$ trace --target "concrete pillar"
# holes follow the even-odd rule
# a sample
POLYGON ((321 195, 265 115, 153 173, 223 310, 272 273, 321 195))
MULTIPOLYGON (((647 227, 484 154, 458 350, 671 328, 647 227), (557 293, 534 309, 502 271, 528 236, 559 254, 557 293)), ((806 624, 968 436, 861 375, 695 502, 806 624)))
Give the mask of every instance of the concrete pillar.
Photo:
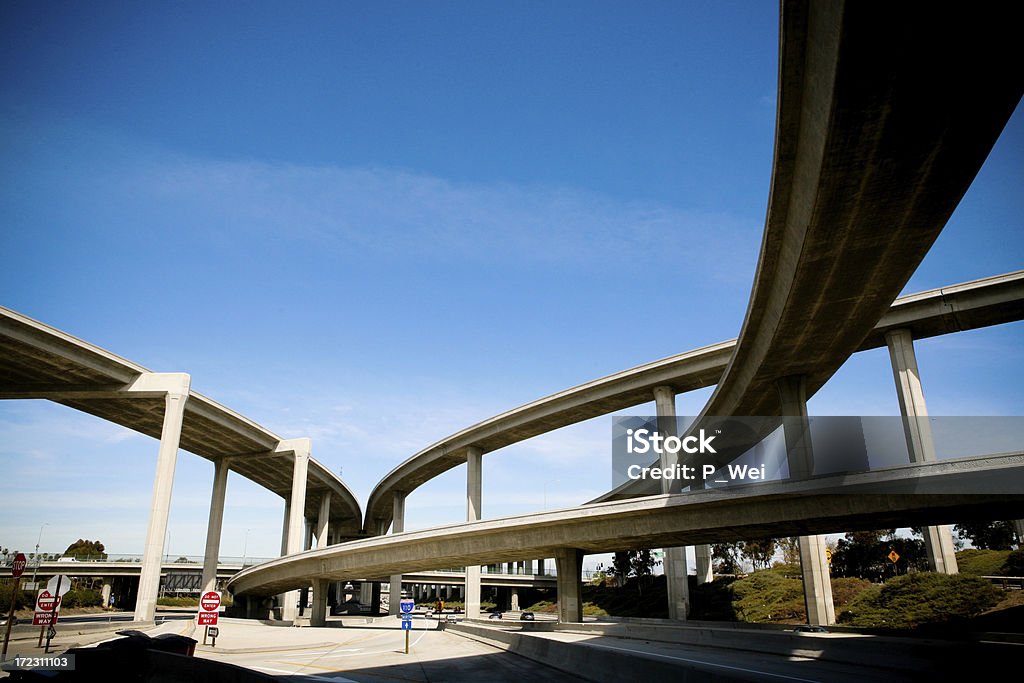
MULTIPOLYGON (((790 376, 777 380, 784 420, 784 431, 790 475, 790 479, 801 479, 813 475, 814 464, 806 402, 806 387, 804 376, 790 376)), ((798 540, 808 623, 814 625, 828 625, 835 623, 835 612, 832 594, 828 561, 825 552, 825 535, 800 536, 798 540)))
POLYGON ((185 408, 190 389, 190 377, 186 374, 170 374, 164 375, 152 374, 153 385, 160 385, 165 401, 165 407, 154 482, 151 509, 145 544, 134 617, 135 621, 153 621, 160 581, 163 551, 166 534, 176 460, 185 408))
POLYGON ((314 579, 312 586, 312 604, 310 616, 310 626, 326 626, 328 588, 330 582, 326 579, 314 579))
POLYGON ((105 580, 101 588, 101 599, 103 608, 106 609, 109 607, 112 588, 111 584, 105 580))
MULTIPOLYGON (((393 514, 392 533, 400 533, 404 531, 404 516, 406 492, 395 491, 393 499, 393 514)), ((390 585, 389 602, 389 615, 400 615, 400 604, 402 585, 402 574, 391 575, 390 585)))
MULTIPOLYGON (((304 513, 309 460, 311 456, 311 441, 307 438, 281 441, 276 449, 293 451, 293 467, 291 492, 287 505, 288 517, 286 545, 286 554, 291 555, 301 551, 305 540, 303 536, 305 521, 304 513)), ((282 619, 286 621, 294 621, 297 615, 297 603, 299 599, 299 591, 290 591, 284 595, 282 619)))
POLYGON ((1018 519, 1013 522, 1018 549, 1024 549, 1024 519, 1018 519))
POLYGON ((219 552, 229 467, 226 459, 219 459, 215 464, 215 473, 212 494, 201 584, 203 592, 216 590, 216 575, 219 559, 219 552))
POLYGON ((696 545, 695 547, 696 572, 698 585, 712 582, 714 579, 713 573, 711 545, 707 544, 696 545))
POLYGON ((520 606, 518 589, 512 586, 511 591, 511 598, 510 607, 511 611, 520 611, 520 606))
POLYGON ((579 623, 583 621, 582 598, 582 566, 584 555, 582 550, 571 548, 559 549, 556 553, 558 618, 560 623, 579 623))
POLYGON ((360 584, 359 605, 367 605, 371 604, 373 592, 371 582, 365 580, 360 584))
MULTIPOLYGON (((663 563, 668 595, 669 619, 676 620, 686 620, 690 606, 687 573, 687 547, 665 548, 663 563)), ((676 420, 675 393, 671 386, 659 386, 654 389, 659 432, 666 437, 677 436, 676 420)), ((660 467, 665 471, 677 465, 678 456, 664 451, 660 457, 660 467)), ((676 480, 661 479, 662 494, 680 492, 680 482, 676 480)))
POLYGON ((329 519, 331 502, 331 491, 326 491, 322 495, 318 518, 316 526, 316 534, 317 544, 317 549, 327 548, 330 535, 329 519))
POLYGON ((835 623, 835 612, 831 590, 829 566, 825 552, 825 535, 799 536, 798 541, 805 598, 805 604, 809 624, 825 626, 835 623))
POLYGON ((290 514, 290 494, 284 498, 284 509, 282 525, 281 545, 280 554, 282 556, 286 555, 288 551, 288 537, 290 514))
MULTIPOLYGON (((467 450, 467 522, 480 521, 482 512, 482 449, 471 445, 467 450)), ((465 571, 465 610, 466 618, 473 619, 480 618, 481 587, 480 580, 481 566, 466 566, 465 571)))
MULTIPOLYGON (((936 459, 932 434, 913 343, 913 335, 908 329, 889 331, 885 336, 890 355, 891 364, 904 426, 904 430, 910 461, 914 463, 932 462, 936 459)), ((953 574, 958 573, 951 525, 928 526, 922 529, 931 570, 940 573, 953 574)))

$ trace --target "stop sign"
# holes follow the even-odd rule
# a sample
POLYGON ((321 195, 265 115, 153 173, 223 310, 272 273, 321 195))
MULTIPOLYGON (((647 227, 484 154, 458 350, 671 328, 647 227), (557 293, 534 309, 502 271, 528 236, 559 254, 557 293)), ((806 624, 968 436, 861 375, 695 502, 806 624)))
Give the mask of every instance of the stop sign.
POLYGON ((210 612, 217 611, 220 605, 221 599, 220 595, 216 592, 211 591, 204 594, 201 598, 200 604, 203 611, 210 612))
POLYGON ((16 578, 20 577, 24 571, 27 563, 26 556, 22 553, 18 553, 15 557, 12 567, 12 576, 16 578))

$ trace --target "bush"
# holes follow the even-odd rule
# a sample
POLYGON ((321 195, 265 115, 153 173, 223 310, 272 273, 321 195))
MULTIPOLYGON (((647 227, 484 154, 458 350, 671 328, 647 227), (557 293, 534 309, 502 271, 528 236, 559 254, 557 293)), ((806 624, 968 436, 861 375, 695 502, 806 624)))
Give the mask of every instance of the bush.
POLYGON ((62 608, 89 607, 102 606, 103 602, 101 593, 99 591, 87 589, 69 590, 63 597, 62 604, 62 608))
MULTIPOLYGON (((11 601, 11 595, 14 585, 13 581, 0 583, 0 611, 5 617, 10 607, 11 601)), ((16 596, 15 605, 15 609, 33 609, 35 602, 35 596, 31 591, 19 590, 16 596)))
POLYGON ((978 576, 997 576, 1006 575, 1006 564, 1011 552, 1007 551, 980 549, 968 549, 956 553, 956 557, 959 573, 978 576))
POLYGON ((157 598, 157 605, 173 607, 198 607, 199 603, 198 597, 170 597, 166 596, 157 598))
POLYGON ((734 599, 733 606, 740 619, 747 622, 803 622, 806 618, 802 580, 792 576, 791 570, 785 566, 754 572, 747 577, 732 584, 734 599))
POLYGON ((841 624, 859 627, 910 629, 926 624, 938 624, 970 618, 997 604, 1002 596, 1001 591, 984 579, 963 574, 951 575, 923 572, 894 578, 882 586, 873 586, 856 597, 838 617, 841 624))

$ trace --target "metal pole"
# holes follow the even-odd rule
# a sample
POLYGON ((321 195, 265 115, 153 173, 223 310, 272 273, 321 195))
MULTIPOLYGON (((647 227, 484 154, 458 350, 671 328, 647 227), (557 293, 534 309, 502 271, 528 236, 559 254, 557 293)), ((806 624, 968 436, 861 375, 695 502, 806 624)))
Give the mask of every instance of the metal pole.
POLYGON ((39 555, 39 550, 41 539, 41 537, 44 527, 48 525, 48 523, 44 523, 40 528, 39 535, 37 539, 37 543, 35 546, 35 562, 33 572, 33 584, 35 584, 39 565, 41 563, 41 559, 39 555))
POLYGON ((47 632, 47 636, 45 649, 45 653, 49 653, 49 649, 52 638, 50 634, 55 632, 55 625, 57 618, 58 611, 61 593, 60 592, 61 584, 63 575, 58 574, 58 578, 55 591, 55 596, 52 612, 52 616, 50 628, 47 632))
POLYGON ((14 588, 11 595, 11 601, 6 628, 2 651, 0 655, 0 661, 5 660, 8 649, 9 641, 14 618, 16 597, 20 589, 21 579, 20 576, 15 579, 14 588))

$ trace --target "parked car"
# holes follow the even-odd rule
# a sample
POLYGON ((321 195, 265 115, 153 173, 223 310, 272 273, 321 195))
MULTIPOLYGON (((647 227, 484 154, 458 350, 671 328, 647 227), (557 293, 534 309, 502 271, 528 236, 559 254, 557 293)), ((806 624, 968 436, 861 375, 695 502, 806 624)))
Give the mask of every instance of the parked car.
POLYGON ((520 616, 520 620, 525 621, 535 621, 535 614, 530 611, 523 611, 520 616))
POLYGON ((793 630, 796 632, 824 633, 828 633, 828 630, 820 626, 812 625, 803 625, 802 626, 798 626, 793 630))

